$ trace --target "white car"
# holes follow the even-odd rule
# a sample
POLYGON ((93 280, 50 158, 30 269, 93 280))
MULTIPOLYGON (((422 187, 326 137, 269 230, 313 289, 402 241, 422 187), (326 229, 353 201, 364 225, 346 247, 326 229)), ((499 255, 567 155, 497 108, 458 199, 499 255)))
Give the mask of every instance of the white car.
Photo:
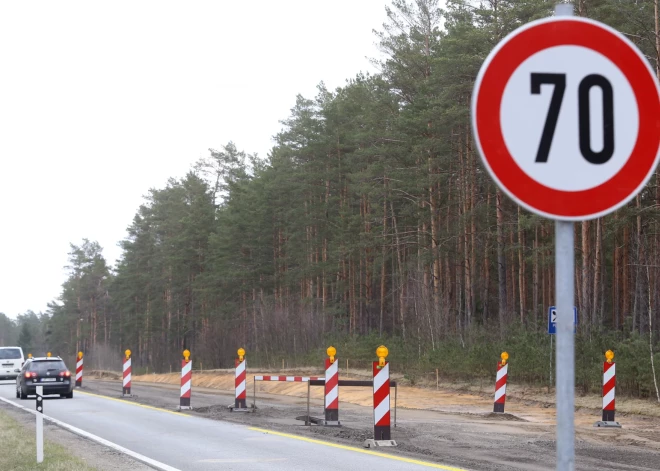
POLYGON ((24 358, 22 349, 19 347, 0 347, 0 380, 7 379, 16 379, 16 377, 20 375, 21 369, 24 364, 24 358))

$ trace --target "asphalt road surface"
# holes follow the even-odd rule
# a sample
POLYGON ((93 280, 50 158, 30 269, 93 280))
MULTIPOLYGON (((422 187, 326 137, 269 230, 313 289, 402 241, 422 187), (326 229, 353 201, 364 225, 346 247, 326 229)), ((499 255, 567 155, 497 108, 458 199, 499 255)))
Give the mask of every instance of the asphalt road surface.
MULTIPOLYGON (((73 399, 61 399, 55 396, 47 397, 44 402, 44 414, 180 470, 284 470, 288 471, 329 470, 419 470, 429 467, 439 469, 458 470, 458 468, 430 463, 394 456, 383 456, 384 452, 362 449, 329 443, 222 421, 212 420, 142 405, 123 400, 92 395, 76 390, 73 399)), ((15 397, 15 385, 11 382, 0 382, 0 396, 31 408, 35 405, 34 397, 21 401, 15 397)))

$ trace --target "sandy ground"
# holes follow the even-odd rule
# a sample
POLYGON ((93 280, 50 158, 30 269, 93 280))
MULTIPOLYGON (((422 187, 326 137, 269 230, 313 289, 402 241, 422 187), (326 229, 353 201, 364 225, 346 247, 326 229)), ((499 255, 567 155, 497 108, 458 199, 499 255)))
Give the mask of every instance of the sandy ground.
MULTIPOLYGON (((44 420, 44 438, 65 447, 73 455, 80 459, 89 466, 102 471, 152 471, 153 469, 119 452, 72 433, 44 420)), ((0 401, 0 408, 23 426, 26 433, 35 434, 35 416, 5 403, 0 401)))
MULTIPOLYGON (((397 392, 397 426, 392 428, 392 437, 399 446, 384 451, 473 470, 555 470, 555 412, 552 395, 542 391, 509 389, 505 414, 493 414, 491 392, 463 390, 416 388, 400 385, 397 392)), ((233 371, 217 371, 193 374, 192 414, 318 438, 360 447, 364 440, 373 436, 371 388, 339 388, 341 427, 305 426, 303 421, 295 419, 306 414, 307 385, 303 383, 257 382, 255 413, 230 412, 226 406, 233 403, 233 371)), ((576 397, 576 469, 591 470, 660 470, 660 408, 645 400, 626 405, 626 400, 617 401, 617 419, 624 427, 620 429, 603 429, 592 426, 600 418, 599 397, 576 397), (632 409, 645 410, 645 415, 633 414, 632 409)), ((133 376, 132 393, 137 396, 130 400, 175 410, 179 402, 179 373, 162 375, 133 376)), ((108 373, 100 380, 85 378, 83 391, 117 397, 121 396, 121 381, 117 373, 108 373)), ((323 417, 323 387, 311 387, 310 416, 323 417)), ((253 375, 277 373, 250 371, 248 375, 248 404, 252 404, 254 390, 253 375)), ((342 379, 366 379, 366 372, 356 371, 341 375, 342 379)), ((318 371, 282 371, 286 375, 319 375, 318 371)))

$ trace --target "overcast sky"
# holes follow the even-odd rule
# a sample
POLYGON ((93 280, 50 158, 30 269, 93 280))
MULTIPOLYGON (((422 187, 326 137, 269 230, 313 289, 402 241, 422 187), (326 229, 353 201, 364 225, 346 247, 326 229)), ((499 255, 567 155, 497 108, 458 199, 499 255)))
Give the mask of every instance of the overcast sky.
POLYGON ((70 243, 81 244, 83 237, 100 242, 109 263, 114 264, 121 252, 117 246, 149 188, 163 188, 169 177, 181 178, 195 161, 232 140, 239 149, 265 157, 273 143, 270 138, 282 128, 278 121, 287 117, 298 93, 310 98, 316 95, 316 85, 323 80, 330 89, 341 85, 360 71, 375 72, 366 57, 378 57, 373 29, 381 30, 389 0, 293 0, 234 2, 219 0, 182 2, 133 0, 105 2, 73 1, 0 2, 0 242, 0 311, 12 317, 29 309, 45 312, 47 303, 60 295, 70 243))

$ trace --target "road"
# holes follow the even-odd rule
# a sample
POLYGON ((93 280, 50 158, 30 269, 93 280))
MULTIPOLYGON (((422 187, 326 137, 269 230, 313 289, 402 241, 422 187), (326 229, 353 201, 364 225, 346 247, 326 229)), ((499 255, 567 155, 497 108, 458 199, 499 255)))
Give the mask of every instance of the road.
MULTIPOLYGON (((398 397, 397 427, 392 429, 392 436, 397 442, 397 447, 384 449, 389 453, 430 461, 465 469, 485 471, 551 471, 555 469, 555 426, 554 409, 514 400, 509 401, 507 414, 492 414, 492 397, 485 399, 469 395, 401 387, 398 397), (410 408, 421 404, 425 396, 425 408, 410 408)), ((253 414, 230 413, 225 406, 233 401, 233 392, 193 386, 192 402, 195 416, 325 440, 340 444, 359 447, 365 438, 372 437, 372 406, 340 401, 340 419, 343 427, 302 426, 295 418, 306 412, 306 398, 262 392, 258 387, 257 399, 258 411, 253 414)), ((592 426, 600 417, 600 411, 580 410, 576 412, 576 470, 657 471, 660 460, 660 418, 623 414, 618 417, 623 423, 623 429, 600 429, 592 426)), ((135 400, 143 404, 173 410, 179 403, 179 386, 133 381, 133 392, 139 396, 135 400)), ((100 381, 88 379, 84 390, 113 397, 121 391, 121 379, 100 381)), ((322 394, 318 391, 317 398, 311 402, 311 416, 322 417, 322 394)), ((296 383, 283 383, 272 387, 272 391, 280 391, 296 383)), ((344 389, 339 397, 348 399, 351 389, 344 389)))
MULTIPOLYGON (((429 467, 458 470, 459 468, 442 466, 397 456, 384 457, 382 452, 350 447, 242 425, 203 418, 148 406, 117 398, 104 397, 76 391, 73 399, 46 398, 44 402, 44 414, 153 459, 183 471, 190 470, 307 470, 311 469, 332 471, 360 469, 364 470, 381 469, 409 471, 420 470, 429 467)), ((34 407, 34 399, 22 400, 16 399, 14 385, 9 382, 0 382, 0 396, 30 408, 34 407)))

